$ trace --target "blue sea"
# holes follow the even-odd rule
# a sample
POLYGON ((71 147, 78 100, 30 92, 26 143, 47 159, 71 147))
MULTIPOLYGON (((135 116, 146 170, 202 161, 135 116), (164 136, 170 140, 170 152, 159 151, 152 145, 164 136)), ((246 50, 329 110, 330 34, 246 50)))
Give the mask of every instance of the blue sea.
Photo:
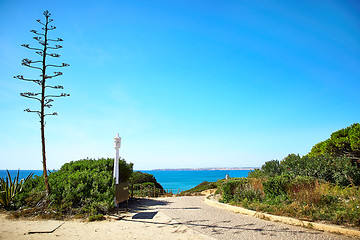
POLYGON ((251 170, 144 170, 144 172, 154 175, 157 181, 162 185, 164 189, 171 189, 174 191, 178 191, 178 190, 182 191, 191 189, 199 184, 204 181, 213 182, 225 178, 227 174, 231 177, 246 177, 251 170))
MULTIPOLYGON (((182 191, 190 189, 205 181, 211 182, 216 181, 219 179, 223 179, 227 174, 231 177, 246 177, 250 170, 140 170, 141 172, 145 172, 154 175, 157 181, 162 185, 164 189, 175 191, 182 191)), ((32 172, 34 172, 34 175, 42 175, 42 170, 20 170, 19 179, 25 178, 32 172)), ((16 176, 18 170, 9 170, 10 174, 12 178, 16 176)), ((0 170, 0 177, 7 177, 7 173, 6 170, 0 170)), ((55 170, 49 170, 52 171, 57 171, 55 170)))

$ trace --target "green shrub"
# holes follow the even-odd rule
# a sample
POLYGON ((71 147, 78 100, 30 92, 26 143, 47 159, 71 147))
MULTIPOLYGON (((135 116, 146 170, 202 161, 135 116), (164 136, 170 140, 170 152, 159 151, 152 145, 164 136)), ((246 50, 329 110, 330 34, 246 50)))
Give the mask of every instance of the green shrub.
POLYGON ((145 182, 147 183, 143 183, 142 186, 145 188, 154 188, 155 187, 155 183, 151 182, 145 182))
POLYGON ((285 195, 289 189, 290 184, 291 180, 290 176, 286 175, 280 175, 282 176, 277 176, 268 178, 268 180, 264 181, 263 184, 264 193, 267 195, 274 196, 285 195))
POLYGON ((256 183, 249 179, 245 178, 239 178, 235 180, 224 181, 221 185, 221 189, 222 199, 220 199, 224 202, 238 203, 244 201, 257 201, 261 200, 265 196, 263 195, 262 186, 258 187, 256 183))
POLYGON ((23 187, 27 181, 32 178, 33 174, 34 173, 31 173, 24 179, 19 180, 19 176, 20 170, 18 170, 17 175, 12 179, 10 174, 8 170, 6 170, 7 172, 7 177, 3 178, 4 177, 0 178, 0 206, 2 206, 6 209, 11 209, 9 208, 14 207, 14 199, 16 199, 16 196, 20 194, 22 192, 23 188, 23 187))
POLYGON ((251 178, 256 178, 265 179, 271 177, 282 175, 287 175, 294 179, 297 176, 307 176, 326 181, 343 186, 348 186, 349 184, 360 185, 360 168, 355 164, 351 158, 344 156, 335 156, 327 154, 323 155, 314 155, 312 156, 308 155, 301 157, 298 155, 290 154, 280 162, 276 160, 269 161, 264 164, 260 170, 254 170, 247 175, 251 178))
POLYGON ((88 217, 88 219, 90 222, 95 221, 100 221, 105 219, 103 214, 98 214, 96 215, 92 215, 88 217))
POLYGON ((198 193, 209 189, 213 189, 218 187, 219 181, 215 182, 211 182, 203 181, 198 185, 191 189, 181 192, 180 196, 181 195, 186 195, 192 193, 198 193))
POLYGON ((311 150, 308 156, 315 156, 319 155, 328 154, 337 157, 346 156, 352 159, 353 163, 360 158, 360 123, 355 123, 350 126, 346 128, 337 131, 331 134, 330 138, 326 140, 315 145, 311 150))
POLYGON ((131 185, 132 183, 134 186, 134 190, 136 189, 140 189, 140 185, 142 184, 142 185, 146 183, 153 183, 157 189, 163 190, 163 188, 157 181, 155 177, 151 174, 145 173, 138 171, 134 172, 133 172, 129 180, 131 185))
POLYGON ((255 169, 253 170, 248 173, 248 177, 251 178, 263 179, 268 177, 267 173, 266 175, 265 172, 260 169, 255 169))
POLYGON ((270 177, 272 177, 277 176, 282 174, 284 170, 284 166, 277 160, 273 160, 269 161, 265 162, 266 163, 262 165, 261 169, 264 173, 266 175, 270 177))
POLYGON ((316 156, 306 156, 294 158, 286 158, 280 163, 283 164, 285 169, 285 173, 294 177, 297 176, 307 176, 312 177, 330 182, 338 185, 345 186, 350 185, 348 184, 360 185, 360 169, 354 164, 350 158, 342 156, 343 157, 336 157, 329 155, 318 155, 316 156))
MULTIPOLYGON (((109 212, 114 206, 115 188, 113 174, 113 165, 114 159, 85 159, 64 164, 59 171, 50 173, 49 175, 50 193, 46 198, 49 208, 56 212, 60 215, 75 214, 95 215, 109 212)), ((19 195, 19 200, 23 205, 32 206, 36 206, 39 202, 43 200, 45 196, 44 191, 43 177, 37 176, 26 183, 24 193, 19 195)), ((122 159, 120 161, 120 172, 121 181, 128 181, 132 171, 133 164, 127 163, 122 159)))

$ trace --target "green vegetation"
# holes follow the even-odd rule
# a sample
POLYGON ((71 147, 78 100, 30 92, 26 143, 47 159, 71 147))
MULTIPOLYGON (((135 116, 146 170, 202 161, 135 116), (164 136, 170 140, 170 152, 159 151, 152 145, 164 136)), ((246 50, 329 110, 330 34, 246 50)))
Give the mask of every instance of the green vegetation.
POLYGON ((295 154, 290 154, 282 160, 274 160, 266 162, 262 167, 249 173, 248 178, 234 179, 223 181, 218 190, 222 196, 220 201, 259 211, 313 221, 326 221, 337 224, 345 224, 360 227, 360 167, 359 163, 360 149, 360 124, 356 123, 347 128, 334 132, 329 139, 314 146, 309 154, 302 157, 295 154))
POLYGON ((96 215, 92 215, 88 217, 88 219, 90 222, 95 221, 100 221, 105 219, 103 214, 98 214, 96 215))
POLYGON ((14 207, 14 203, 13 201, 15 198, 23 189, 24 184, 30 179, 32 178, 33 174, 33 173, 29 174, 26 178, 19 181, 19 175, 20 171, 18 170, 17 176, 12 180, 11 176, 8 170, 7 171, 7 177, 5 178, 1 178, 0 181, 0 206, 4 207, 6 209, 10 209, 14 207))
POLYGON ((129 179, 130 183, 130 189, 132 196, 143 197, 148 196, 152 197, 156 197, 163 194, 164 190, 162 186, 160 185, 152 174, 145 173, 138 171, 133 173, 129 179))
POLYGON ((331 134, 331 137, 325 141, 319 143, 314 146, 313 147, 308 155, 311 156, 315 156, 325 154, 329 154, 333 156, 346 156, 352 159, 359 167, 360 153, 360 123, 356 123, 348 127, 337 131, 331 134))
POLYGON ((218 187, 222 180, 219 180, 215 182, 209 182, 205 181, 201 183, 195 187, 191 189, 184 191, 183 191, 179 194, 182 196, 197 195, 201 193, 201 192, 209 189, 213 189, 218 188, 218 187))
MULTIPOLYGON (((11 202, 14 209, 19 209, 13 212, 14 217, 23 216, 38 216, 44 218, 50 218, 61 219, 65 217, 88 217, 89 221, 92 221, 104 219, 103 215, 112 211, 114 207, 115 187, 113 175, 113 159, 103 159, 98 160, 90 159, 85 159, 64 164, 58 172, 53 172, 49 174, 50 194, 46 194, 43 176, 28 177, 26 181, 22 180, 18 186, 21 186, 13 197, 11 202)), ((163 188, 156 180, 154 176, 150 174, 138 172, 133 172, 133 165, 120 158, 119 165, 121 182, 129 182, 134 189, 135 195, 142 196, 158 196, 164 192, 163 188)), ((4 195, 2 191, 0 196, 4 195)))
MULTIPOLYGON (((50 173, 49 176, 49 181, 51 188, 50 194, 46 195, 44 182, 42 176, 36 176, 24 183, 23 191, 16 196, 16 207, 23 207, 14 215, 30 215, 38 211, 42 217, 49 218, 62 218, 68 216, 85 216, 103 214, 110 212, 114 207, 114 201, 115 191, 113 173, 113 159, 85 159, 64 164, 59 171, 50 173)), ((121 181, 128 181, 133 171, 133 163, 127 163, 122 159, 120 159, 120 173, 121 181)))
POLYGON ((360 151, 360 124, 357 123, 331 134, 331 138, 314 146, 309 154, 302 157, 295 154, 290 154, 282 160, 273 160, 265 162, 261 168, 251 171, 246 178, 232 178, 228 180, 222 180, 212 183, 204 182, 196 187, 185 192, 191 193, 198 192, 218 186, 216 193, 222 202, 240 206, 253 210, 284 216, 295 217, 299 219, 311 221, 325 221, 336 224, 342 224, 360 227, 360 151))
POLYGON ((286 174, 293 178, 297 176, 307 176, 322 180, 342 186, 348 186, 349 184, 360 185, 360 175, 359 166, 351 160, 353 159, 346 156, 334 156, 329 154, 312 156, 308 155, 301 157, 298 155, 290 154, 281 161, 275 160, 266 162, 262 167, 249 173, 249 177, 256 178, 266 178, 286 174))
POLYGON ((356 186, 341 187, 324 181, 320 181, 314 178, 303 176, 298 176, 293 178, 288 175, 278 175, 280 176, 270 177, 266 180, 254 178, 246 178, 226 181, 220 186, 221 200, 223 202, 242 206, 249 209, 278 215, 294 217, 304 220, 315 221, 327 221, 336 224, 348 224, 353 226, 360 227, 360 188, 356 186))

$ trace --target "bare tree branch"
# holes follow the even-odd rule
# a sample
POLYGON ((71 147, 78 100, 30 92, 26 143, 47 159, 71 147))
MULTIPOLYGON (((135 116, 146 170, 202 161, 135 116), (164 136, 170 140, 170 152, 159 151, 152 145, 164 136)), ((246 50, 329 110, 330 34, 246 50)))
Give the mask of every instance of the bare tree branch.
POLYGON ((63 39, 59 38, 55 39, 57 40, 52 39, 48 39, 48 41, 55 41, 56 42, 63 41, 63 39))
POLYGON ((59 95, 49 95, 45 96, 45 98, 54 97, 65 97, 70 96, 70 94, 62 93, 59 95))
POLYGON ((34 94, 33 96, 33 93, 20 93, 21 96, 24 97, 37 100, 41 102, 41 99, 40 99, 36 97, 35 96, 40 94, 34 94))
POLYGON ((33 48, 28 45, 30 44, 22 44, 21 46, 25 47, 29 49, 41 51, 43 50, 38 48, 33 48))
POLYGON ((31 66, 27 64, 23 63, 21 64, 24 65, 24 66, 37 69, 42 70, 42 68, 31 66))
POLYGON ((55 47, 47 47, 50 49, 56 49, 54 50, 59 49, 63 47, 60 45, 55 45, 55 47))
POLYGON ((28 109, 23 110, 26 112, 33 113, 37 113, 40 118, 41 116, 41 112, 39 111, 35 111, 28 109))
POLYGON ((49 114, 45 114, 44 116, 54 115, 58 115, 57 112, 56 112, 49 114))
POLYGON ((39 20, 35 20, 44 26, 46 25, 40 21, 42 20, 37 19, 39 20))
POLYGON ((54 101, 53 99, 45 99, 45 104, 47 104, 54 101))
POLYGON ((35 30, 31 30, 30 32, 31 32, 38 35, 45 36, 44 34, 39 33, 35 30))
POLYGON ((44 87, 49 88, 60 89, 64 89, 63 86, 59 85, 55 86, 52 86, 48 85, 44 87))
POLYGON ((27 79, 22 76, 24 75, 16 75, 18 76, 14 76, 14 78, 26 81, 29 81, 34 82, 40 85, 41 81, 42 80, 32 79, 27 79))
POLYGON ((62 74, 62 72, 54 72, 54 75, 49 75, 48 78, 53 78, 59 76, 63 75, 62 74))
POLYGON ((48 56, 55 57, 60 57, 60 55, 59 54, 51 53, 49 54, 47 53, 48 56))
POLYGON ((25 59, 22 60, 22 65, 28 67, 34 68, 37 69, 42 70, 42 68, 38 67, 32 66, 29 64, 34 63, 30 60, 25 58, 25 59))
POLYGON ((46 67, 51 67, 49 66, 54 67, 63 67, 70 66, 70 65, 66 63, 62 63, 62 65, 46 65, 46 67))

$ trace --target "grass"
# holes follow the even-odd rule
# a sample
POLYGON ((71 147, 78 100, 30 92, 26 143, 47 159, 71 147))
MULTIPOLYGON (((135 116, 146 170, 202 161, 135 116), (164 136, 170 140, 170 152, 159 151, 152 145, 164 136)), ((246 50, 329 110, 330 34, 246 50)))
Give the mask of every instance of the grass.
POLYGON ((216 182, 203 182, 192 189, 183 192, 181 195, 192 195, 209 189, 218 188, 217 192, 221 202, 243 207, 248 209, 271 214, 296 218, 300 220, 313 221, 319 221, 360 228, 360 187, 352 185, 345 187, 335 185, 330 183, 309 178, 299 178, 291 179, 286 190, 277 195, 264 192, 264 179, 252 178, 244 178, 224 180, 220 180, 216 182))
POLYGON ((219 184, 222 180, 218 180, 217 182, 209 182, 205 181, 201 183, 195 187, 191 189, 181 192, 180 195, 183 196, 196 195, 203 191, 210 189, 218 188, 219 184))
POLYGON ((88 217, 88 219, 90 222, 95 221, 100 221, 105 219, 103 214, 98 214, 96 215, 92 215, 88 217))
POLYGON ((260 182, 251 180, 241 189, 237 189, 233 198, 222 201, 235 205, 241 206, 249 209, 276 215, 292 217, 302 220, 313 221, 324 221, 335 224, 341 224, 359 228, 360 226, 360 188, 356 186, 341 187, 325 182, 316 181, 312 184, 294 185, 288 189, 285 193, 278 195, 265 194, 261 190, 260 182), (253 194, 258 194, 258 197, 254 197, 253 194), (253 189, 251 194, 248 193, 253 189))

